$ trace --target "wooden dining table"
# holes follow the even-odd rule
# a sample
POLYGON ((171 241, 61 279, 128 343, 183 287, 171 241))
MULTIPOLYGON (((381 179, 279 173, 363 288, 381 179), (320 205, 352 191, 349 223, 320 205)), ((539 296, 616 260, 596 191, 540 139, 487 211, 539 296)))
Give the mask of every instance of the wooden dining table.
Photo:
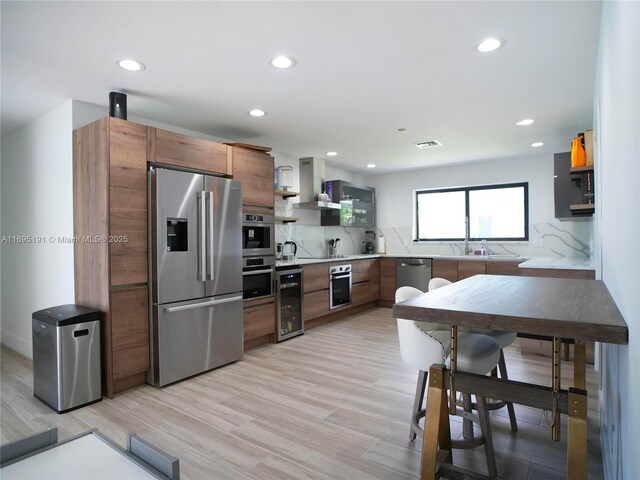
POLYGON ((457 468, 451 464, 451 439, 449 425, 449 411, 455 412, 455 391, 470 393, 551 411, 554 419, 551 428, 551 435, 554 440, 560 440, 560 414, 566 414, 568 419, 567 440, 567 478, 573 480, 587 479, 587 407, 585 341, 621 344, 628 344, 628 328, 603 281, 588 280, 492 275, 476 275, 393 306, 393 317, 398 318, 451 325, 451 343, 450 368, 435 364, 429 369, 428 392, 420 476, 421 480, 434 479, 439 473, 456 472, 457 468), (550 371, 550 387, 456 371, 457 329, 462 325, 551 337, 553 344, 550 371), (573 385, 566 389, 561 386, 561 339, 572 339, 574 343, 574 366, 573 385))

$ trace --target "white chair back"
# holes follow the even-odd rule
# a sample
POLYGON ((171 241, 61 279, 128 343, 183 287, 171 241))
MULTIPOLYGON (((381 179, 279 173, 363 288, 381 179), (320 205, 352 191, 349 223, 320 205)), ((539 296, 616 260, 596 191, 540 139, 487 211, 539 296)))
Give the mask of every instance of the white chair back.
MULTIPOLYGON (((439 324, 425 323, 421 322, 422 330, 418 327, 414 321, 405 319, 398 318, 397 323, 401 355, 404 362, 416 369, 422 370, 435 363, 443 363, 443 357, 444 351, 443 346, 439 341, 434 338, 429 336, 424 330, 435 330, 439 324)), ((408 300, 422 294, 423 292, 413 287, 405 286, 399 288, 396 292, 396 302, 400 302, 408 300)))

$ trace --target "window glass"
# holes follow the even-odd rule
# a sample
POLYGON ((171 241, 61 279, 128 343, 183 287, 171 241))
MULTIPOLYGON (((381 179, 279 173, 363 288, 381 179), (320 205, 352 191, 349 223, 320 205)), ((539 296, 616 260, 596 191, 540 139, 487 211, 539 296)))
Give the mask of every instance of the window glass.
POLYGON ((417 210, 418 220, 418 239, 424 239, 435 240, 465 238, 465 195, 464 191, 446 191, 444 192, 425 192, 425 194, 418 195, 417 210))
POLYGON ((520 187, 469 190, 469 238, 474 239, 511 238, 525 238, 525 214, 524 187, 520 187))
POLYGON ((470 240, 528 240, 528 183, 466 187, 446 189, 415 191, 416 213, 414 226, 417 240, 464 240, 467 233, 470 240))

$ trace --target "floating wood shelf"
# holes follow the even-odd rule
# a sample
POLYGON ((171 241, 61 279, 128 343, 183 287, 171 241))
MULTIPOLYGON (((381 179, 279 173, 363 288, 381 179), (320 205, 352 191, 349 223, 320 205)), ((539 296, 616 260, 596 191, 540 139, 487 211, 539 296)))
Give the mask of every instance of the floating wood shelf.
POLYGON ((594 166, 592 165, 586 165, 588 166, 576 167, 571 167, 570 169, 570 173, 582 173, 593 172, 594 170, 594 166))
POLYGON ((595 204, 573 204, 569 206, 572 213, 594 213, 595 209, 595 204))
POLYGON ((295 222, 299 219, 295 217, 283 217, 275 216, 274 219, 276 221, 284 223, 290 223, 295 222))
POLYGON ((274 193, 277 197, 278 196, 285 198, 288 198, 298 196, 299 194, 300 193, 296 192, 285 190, 275 190, 274 193))

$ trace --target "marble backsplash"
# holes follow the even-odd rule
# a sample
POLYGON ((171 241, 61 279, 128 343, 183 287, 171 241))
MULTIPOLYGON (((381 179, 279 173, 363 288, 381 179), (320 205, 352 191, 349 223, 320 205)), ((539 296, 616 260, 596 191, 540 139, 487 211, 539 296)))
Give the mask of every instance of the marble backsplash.
MULTIPOLYGON (((538 257, 570 257, 587 258, 591 257, 592 222, 550 222, 548 223, 530 224, 530 242, 488 242, 488 246, 493 253, 538 257)), ((292 224, 276 225, 276 242, 295 241, 298 246, 298 256, 318 256, 327 255, 329 239, 340 238, 340 253, 345 255, 363 253, 364 247, 364 229, 349 227, 326 227, 314 225, 292 224)), ((373 229, 379 237, 380 233, 386 238, 386 253, 395 254, 428 254, 461 255, 464 248, 464 242, 450 242, 416 243, 412 241, 411 227, 385 227, 373 229)), ((480 248, 479 242, 469 242, 472 248, 480 248)))
MULTIPOLYGON (((329 239, 340 238, 339 253, 346 255, 363 253, 365 230, 374 230, 378 237, 382 234, 386 240, 386 253, 395 254, 425 254, 462 255, 464 248, 464 242, 440 242, 418 243, 412 242, 412 226, 364 228, 345 227, 320 227, 320 211, 295 208, 293 199, 275 199, 275 215, 285 217, 297 217, 299 222, 276 225, 275 241, 281 243, 285 241, 295 241, 298 246, 298 256, 322 256, 327 254, 329 239)), ((593 221, 560 222, 555 219, 545 223, 529 223, 529 242, 488 242, 487 245, 494 254, 514 254, 531 257, 567 257, 590 258, 592 247, 593 221)), ((470 242, 471 247, 475 249, 480 247, 479 242, 470 242)))

